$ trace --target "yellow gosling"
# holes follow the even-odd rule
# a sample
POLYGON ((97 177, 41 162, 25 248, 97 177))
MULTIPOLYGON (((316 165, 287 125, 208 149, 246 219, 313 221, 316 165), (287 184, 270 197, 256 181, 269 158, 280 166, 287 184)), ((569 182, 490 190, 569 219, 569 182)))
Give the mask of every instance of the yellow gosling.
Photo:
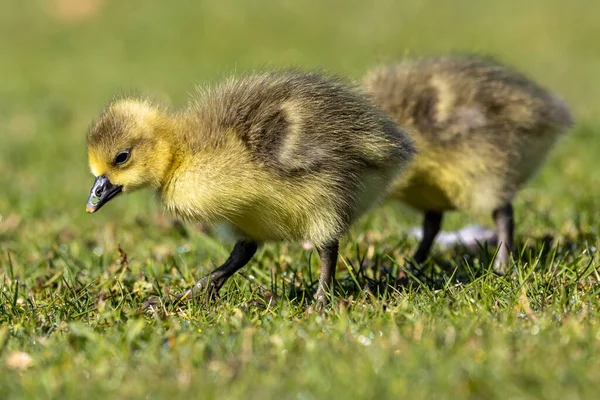
POLYGON ((212 224, 225 222, 239 238, 230 256, 223 264, 179 298, 194 298, 206 290, 215 295, 229 277, 250 261, 260 243, 271 241, 309 241, 315 245, 322 262, 317 298, 319 306, 327 303, 327 290, 334 276, 340 238, 354 221, 384 196, 390 184, 413 156, 413 141, 364 96, 338 79, 311 72, 286 70, 260 73, 230 79, 214 88, 199 91, 185 111, 173 112, 140 98, 122 98, 112 101, 89 129, 87 144, 90 168, 96 179, 87 204, 87 212, 94 212, 119 193, 146 187, 156 190, 164 208, 178 218, 212 224))
POLYGON ((512 69, 491 59, 473 55, 448 55, 435 58, 427 58, 405 61, 395 65, 379 67, 367 73, 363 81, 363 87, 373 98, 375 103, 406 130, 415 143, 417 154, 405 172, 394 183, 389 196, 424 212, 423 237, 414 256, 416 263, 424 262, 440 229, 443 213, 452 210, 461 210, 476 214, 492 215, 496 225, 500 248, 494 266, 498 273, 506 272, 513 246, 514 220, 512 202, 517 192, 537 170, 556 141, 572 124, 572 117, 566 104, 559 98, 512 69))

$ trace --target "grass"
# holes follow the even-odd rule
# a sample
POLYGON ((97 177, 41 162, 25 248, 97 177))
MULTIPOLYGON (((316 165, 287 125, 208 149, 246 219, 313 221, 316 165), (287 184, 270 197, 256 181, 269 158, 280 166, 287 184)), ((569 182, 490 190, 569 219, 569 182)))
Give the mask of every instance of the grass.
MULTIPOLYGON (((596 397, 600 376, 600 324, 598 272, 599 151, 600 56, 595 50, 600 6, 592 1, 469 2, 395 1, 221 2, 98 1, 26 1, 6 0, 0 18, 0 176, 0 398, 265 398, 315 399, 320 398, 523 398, 571 399, 596 397), (491 52, 565 96, 577 114, 578 126, 557 148, 537 178, 520 195, 516 203, 520 255, 513 274, 501 278, 488 273, 490 255, 436 250, 430 268, 434 282, 405 288, 394 285, 388 276, 416 246, 406 233, 420 218, 395 205, 384 206, 359 222, 342 244, 338 275, 340 288, 329 310, 323 314, 312 311, 310 299, 316 285, 317 257, 296 244, 269 244, 259 251, 252 263, 224 287, 221 300, 210 305, 190 304, 155 318, 138 312, 139 304, 156 293, 177 293, 226 259, 231 244, 191 225, 183 232, 162 215, 148 193, 138 193, 112 202, 94 217, 85 214, 84 205, 92 178, 87 170, 84 142, 86 127, 112 93, 136 88, 175 106, 183 105, 193 85, 261 65, 320 67, 357 78, 372 64, 410 54, 425 54, 459 49, 491 52)), ((465 215, 452 214, 444 227, 451 230, 473 221, 465 215)))

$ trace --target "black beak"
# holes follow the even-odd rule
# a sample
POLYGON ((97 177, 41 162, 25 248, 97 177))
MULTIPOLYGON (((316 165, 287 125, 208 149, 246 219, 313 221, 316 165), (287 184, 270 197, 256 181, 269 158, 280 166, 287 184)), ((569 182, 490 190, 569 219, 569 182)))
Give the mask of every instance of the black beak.
POLYGON ((106 175, 102 175, 97 177, 91 190, 86 206, 86 211, 89 213, 93 213, 100 209, 102 206, 122 191, 122 186, 116 186, 111 183, 106 175))

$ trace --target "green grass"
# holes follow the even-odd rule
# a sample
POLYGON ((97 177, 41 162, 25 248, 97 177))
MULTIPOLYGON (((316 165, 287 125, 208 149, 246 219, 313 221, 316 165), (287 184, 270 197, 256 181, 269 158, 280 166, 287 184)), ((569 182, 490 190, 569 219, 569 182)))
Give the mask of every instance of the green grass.
MULTIPOLYGON (((220 1, 110 1, 86 19, 60 19, 55 11, 58 1, 6 1, 0 14, 0 248, 0 398, 287 398, 301 400, 324 398, 523 398, 571 399, 596 397, 600 384, 600 324, 598 270, 600 186, 600 118, 600 55, 597 51, 600 5, 596 2, 547 0, 491 2, 451 1, 220 1), (412 54, 428 54, 451 50, 487 51, 512 64, 565 97, 574 109, 579 124, 549 158, 547 165, 516 201, 520 257, 514 274, 502 278, 487 273, 490 255, 436 250, 431 268, 434 283, 397 288, 388 276, 416 246, 406 233, 420 218, 393 204, 377 210, 358 223, 342 244, 338 276, 340 287, 330 309, 323 314, 312 311, 310 298, 316 286, 318 258, 295 243, 264 246, 249 265, 223 288, 221 300, 211 305, 190 304, 155 318, 138 312, 139 304, 156 293, 177 293, 224 261, 232 244, 190 226, 184 235, 162 214, 148 192, 117 199, 95 216, 85 215, 84 204, 93 179, 87 170, 84 141, 87 125, 113 93, 136 88, 177 107, 184 104, 195 83, 217 80, 231 73, 265 65, 318 67, 357 78, 372 64, 412 54), (14 357, 20 351, 32 357, 28 368, 15 368, 14 357)), ((473 220, 464 215, 449 215, 444 228, 455 229, 473 220)))

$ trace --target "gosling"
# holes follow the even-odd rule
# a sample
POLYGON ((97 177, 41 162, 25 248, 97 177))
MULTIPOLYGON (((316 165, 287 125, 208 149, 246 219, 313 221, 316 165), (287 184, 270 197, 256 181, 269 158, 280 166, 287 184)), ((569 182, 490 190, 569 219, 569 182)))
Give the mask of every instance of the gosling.
POLYGON ((90 170, 96 178, 86 206, 86 211, 92 214, 117 195, 146 187, 155 189, 164 208, 178 218, 210 224, 224 223, 238 239, 229 257, 223 264, 177 298, 181 300, 197 298, 202 292, 216 295, 227 279, 250 261, 261 243, 273 241, 310 241, 316 248, 321 260, 321 269, 316 299, 319 307, 327 305, 327 294, 334 277, 338 253, 338 241, 354 221, 384 196, 389 185, 413 156, 413 143, 400 128, 373 105, 367 97, 338 78, 326 77, 319 73, 294 70, 282 70, 271 72, 261 72, 231 79, 213 88, 199 90, 185 110, 176 113, 139 98, 120 98, 110 102, 91 127, 86 138, 90 170))
POLYGON ((536 171, 556 141, 573 123, 570 111, 563 101, 516 71, 489 58, 472 55, 448 55, 435 58, 424 58, 376 68, 368 72, 363 80, 363 87, 375 103, 407 131, 415 143, 417 154, 405 172, 393 184, 388 198, 396 199, 424 213, 423 236, 413 257, 415 262, 421 264, 426 260, 436 236, 440 230, 444 211, 461 210, 480 215, 491 215, 495 223, 499 247, 493 268, 501 274, 507 271, 513 246, 514 218, 512 202, 517 192, 536 171))

